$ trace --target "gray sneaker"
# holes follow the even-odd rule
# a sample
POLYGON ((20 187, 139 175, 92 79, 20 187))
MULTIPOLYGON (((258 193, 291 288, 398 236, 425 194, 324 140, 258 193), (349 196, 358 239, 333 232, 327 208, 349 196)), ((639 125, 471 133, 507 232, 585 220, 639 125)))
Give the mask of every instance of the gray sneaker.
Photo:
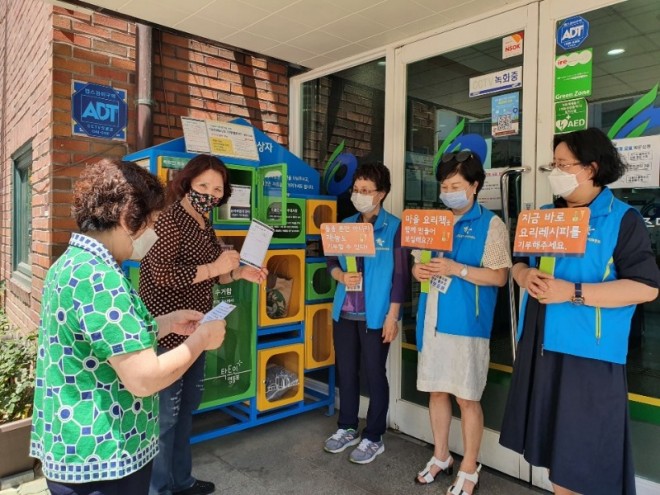
POLYGON ((331 436, 325 441, 324 450, 330 453, 338 453, 343 451, 350 446, 356 445, 359 441, 359 437, 356 430, 352 429, 342 429, 340 428, 331 436))
POLYGON ((366 464, 372 462, 376 457, 378 455, 382 454, 385 450, 383 441, 375 442, 366 439, 362 439, 358 447, 351 452, 349 459, 351 462, 359 464, 366 464))

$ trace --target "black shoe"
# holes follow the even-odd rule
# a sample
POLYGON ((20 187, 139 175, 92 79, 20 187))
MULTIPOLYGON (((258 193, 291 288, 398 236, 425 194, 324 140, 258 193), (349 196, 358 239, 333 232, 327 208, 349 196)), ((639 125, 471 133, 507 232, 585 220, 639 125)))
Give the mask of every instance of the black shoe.
POLYGON ((215 492, 215 487, 214 483, 200 480, 196 480, 194 484, 190 487, 186 489, 179 491, 173 492, 173 495, 206 495, 211 494, 215 492))

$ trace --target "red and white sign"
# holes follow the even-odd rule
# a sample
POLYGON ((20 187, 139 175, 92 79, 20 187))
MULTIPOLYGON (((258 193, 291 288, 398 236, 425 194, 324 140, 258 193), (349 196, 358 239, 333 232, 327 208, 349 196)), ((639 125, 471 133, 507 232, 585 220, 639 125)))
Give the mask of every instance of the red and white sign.
POLYGON ((505 59, 523 54, 523 32, 520 32, 507 36, 502 39, 502 59, 505 59))

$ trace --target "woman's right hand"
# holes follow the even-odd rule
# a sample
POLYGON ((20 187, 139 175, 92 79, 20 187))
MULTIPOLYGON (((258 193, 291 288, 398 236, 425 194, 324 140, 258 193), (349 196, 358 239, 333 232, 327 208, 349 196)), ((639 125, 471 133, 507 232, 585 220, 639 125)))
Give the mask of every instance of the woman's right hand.
POLYGON ((223 344, 226 332, 226 320, 213 320, 200 325, 196 331, 197 332, 202 332, 204 341, 204 349, 208 351, 219 348, 223 344))
POLYGON ((359 285, 362 279, 362 272, 342 272, 341 277, 341 282, 349 288, 355 287, 355 286, 359 285))
POLYGON ((214 270, 214 272, 219 275, 224 275, 229 273, 233 270, 239 267, 240 263, 240 255, 238 251, 234 250, 229 250, 224 252, 212 263, 214 270))
POLYGON ((549 287, 545 280, 555 279, 552 275, 544 273, 535 268, 527 268, 521 275, 520 285, 528 291, 529 295, 537 299, 542 299, 542 295, 549 287))

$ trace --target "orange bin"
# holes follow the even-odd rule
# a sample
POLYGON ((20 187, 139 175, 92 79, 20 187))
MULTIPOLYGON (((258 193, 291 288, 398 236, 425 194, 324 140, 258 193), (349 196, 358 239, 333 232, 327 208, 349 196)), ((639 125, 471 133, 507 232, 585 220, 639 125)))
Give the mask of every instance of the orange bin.
POLYGON ((259 298, 259 309, 258 313, 259 327, 288 324, 302 321, 304 317, 305 261, 305 249, 289 249, 287 250, 269 250, 264 261, 269 273, 269 279, 261 284, 259 298), (284 290, 279 290, 290 286, 290 292, 288 304, 280 304, 284 290), (269 289, 269 282, 275 282, 275 275, 283 280, 279 282, 283 287, 276 283, 269 289), (273 288, 280 292, 268 294, 273 288), (273 310, 273 304, 279 305, 273 310))
MULTIPOLYGON (((258 365, 257 410, 262 411, 295 403, 303 400, 304 394, 304 359, 303 355, 304 351, 304 344, 293 344, 284 346, 258 350, 258 365), (296 374, 298 379, 298 384, 289 389, 281 396, 270 401, 267 397, 269 392, 266 378, 268 367, 270 364, 279 366, 288 371, 296 374)), ((274 387, 280 386, 283 384, 272 382, 269 386, 274 387)))
POLYGON ((332 303, 310 305, 306 306, 305 328, 305 369, 312 369, 332 365, 335 358, 333 340, 332 309, 332 303))
POLYGON ((335 223, 337 218, 337 202, 333 199, 307 199, 307 235, 320 235, 321 233, 320 226, 324 223, 335 223))

